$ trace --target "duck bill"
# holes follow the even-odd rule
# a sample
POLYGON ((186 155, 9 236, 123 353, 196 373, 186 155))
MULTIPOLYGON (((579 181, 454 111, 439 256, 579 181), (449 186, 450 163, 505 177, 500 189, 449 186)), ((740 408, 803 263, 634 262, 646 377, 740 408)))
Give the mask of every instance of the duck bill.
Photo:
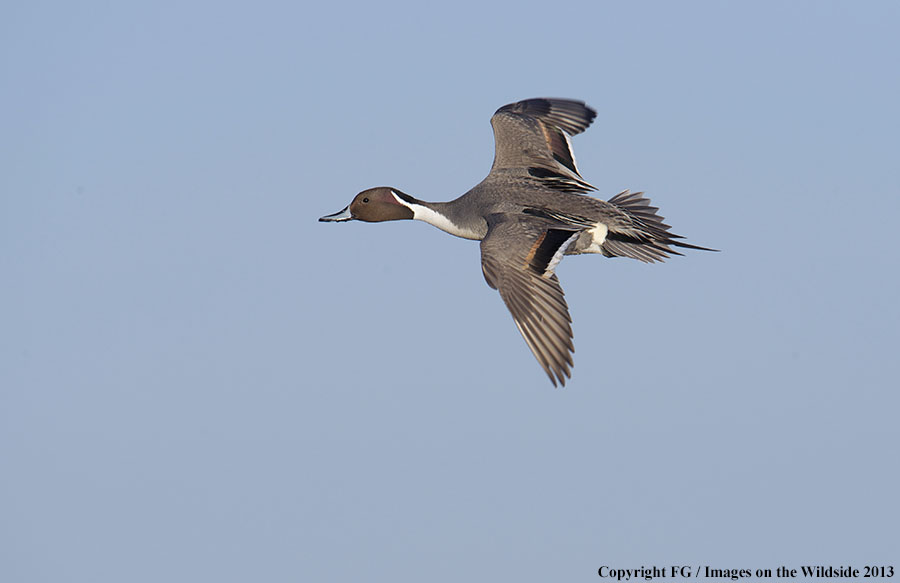
POLYGON ((319 222, 338 222, 351 220, 353 218, 349 208, 349 205, 342 210, 336 213, 319 218, 319 222))

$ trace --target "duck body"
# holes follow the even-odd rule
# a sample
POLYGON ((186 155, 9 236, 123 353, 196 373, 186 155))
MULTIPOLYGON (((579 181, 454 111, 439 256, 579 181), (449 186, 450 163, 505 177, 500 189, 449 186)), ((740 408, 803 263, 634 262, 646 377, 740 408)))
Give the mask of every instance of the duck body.
POLYGON ((355 220, 370 222, 409 219, 421 220, 455 236, 481 241, 482 267, 486 282, 500 293, 524 339, 555 386, 571 375, 573 348, 571 322, 564 295, 554 271, 563 256, 594 252, 609 257, 624 256, 646 262, 662 261, 670 255, 681 255, 671 247, 711 250, 681 242, 643 194, 624 191, 605 201, 587 195, 596 189, 583 179, 577 167, 569 138, 587 129, 597 113, 580 101, 538 97, 500 107, 491 119, 495 137, 495 159, 489 176, 466 193, 450 202, 425 202, 392 187, 377 187, 360 192, 343 211, 319 219, 328 222, 355 220))

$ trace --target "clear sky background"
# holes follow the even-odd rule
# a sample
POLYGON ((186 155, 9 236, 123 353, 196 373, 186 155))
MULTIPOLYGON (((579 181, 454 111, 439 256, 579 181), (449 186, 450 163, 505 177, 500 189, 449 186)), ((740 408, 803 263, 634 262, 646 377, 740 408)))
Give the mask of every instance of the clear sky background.
POLYGON ((749 569, 810 564, 898 564, 900 274, 896 251, 900 204, 900 9, 896 2, 463 3, 10 2, 0 9, 0 576, 3 582, 318 581, 594 581, 599 567, 684 564, 749 569), (341 209, 363 188, 390 184, 427 201, 453 199, 484 178, 494 155, 489 117, 500 105, 537 95, 582 98, 599 111, 593 127, 573 140, 581 170, 605 199, 626 188, 646 191, 676 232, 722 253, 691 252, 659 266, 595 256, 569 257, 557 268, 575 321, 575 375, 566 388, 554 390, 481 273, 478 245, 414 222, 322 224, 316 218, 341 209))

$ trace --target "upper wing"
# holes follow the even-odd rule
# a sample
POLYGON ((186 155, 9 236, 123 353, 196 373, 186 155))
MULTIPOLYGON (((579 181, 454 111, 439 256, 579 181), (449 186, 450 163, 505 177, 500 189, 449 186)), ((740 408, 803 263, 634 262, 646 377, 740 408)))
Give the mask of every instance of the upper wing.
POLYGON ((501 107, 491 119, 495 138, 495 156, 492 172, 512 169, 525 171, 538 178, 565 179, 581 185, 583 190, 594 189, 580 177, 569 137, 582 132, 593 122, 597 112, 579 101, 551 98, 538 98, 521 101, 501 107))
POLYGON ((561 228, 559 224, 530 217, 526 220, 502 213, 488 216, 489 230, 481 245, 483 273, 488 284, 499 292, 511 313, 519 330, 535 356, 556 387, 558 381, 564 385, 570 375, 573 349, 571 323, 563 291, 553 271, 570 243, 578 236, 581 230, 561 228))

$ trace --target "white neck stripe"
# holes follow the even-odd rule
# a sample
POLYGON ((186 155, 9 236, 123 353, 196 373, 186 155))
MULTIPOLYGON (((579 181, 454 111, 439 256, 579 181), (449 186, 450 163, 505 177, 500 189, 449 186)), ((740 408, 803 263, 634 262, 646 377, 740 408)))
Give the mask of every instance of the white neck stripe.
POLYGON ((397 202, 413 211, 414 219, 428 223, 450 234, 464 238, 473 239, 478 239, 476 234, 466 229, 461 228, 444 215, 430 208, 414 203, 408 202, 400 197, 395 191, 391 190, 391 193, 397 202))

